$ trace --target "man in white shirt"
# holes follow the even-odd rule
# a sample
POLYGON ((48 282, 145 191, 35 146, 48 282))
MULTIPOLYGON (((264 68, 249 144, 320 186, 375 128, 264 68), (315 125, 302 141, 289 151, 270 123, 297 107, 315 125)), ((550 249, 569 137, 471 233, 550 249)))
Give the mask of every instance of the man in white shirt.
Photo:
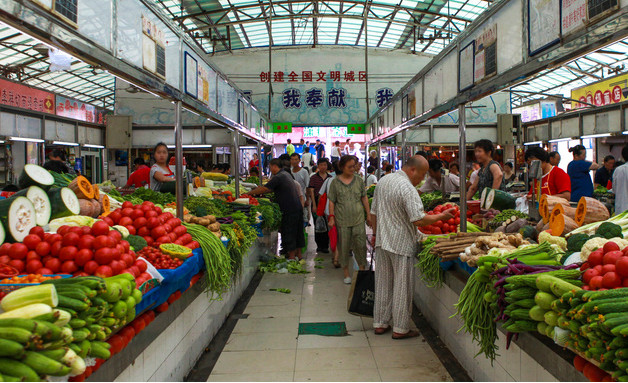
POLYGON ((475 183, 479 176, 479 170, 481 169, 481 165, 476 161, 472 162, 473 171, 470 176, 469 181, 467 181, 467 190, 469 190, 469 187, 475 183))
POLYGON ((304 168, 310 173, 314 164, 314 158, 310 150, 309 146, 304 146, 304 149, 303 147, 304 152, 301 159, 302 160, 303 168, 304 168))
POLYGON ((613 174, 612 189, 615 194, 615 213, 620 214, 627 210, 628 210, 628 144, 622 150, 622 156, 626 163, 616 168, 613 174))
POLYGON ((430 159, 429 162, 428 178, 424 184, 419 190, 419 194, 427 193, 438 190, 447 193, 454 193, 459 191, 460 185, 460 181, 459 177, 452 174, 443 175, 441 172, 442 166, 442 161, 437 159, 430 159))
POLYGON ((343 155, 349 155, 351 154, 350 139, 347 139, 345 145, 343 149, 343 155))
POLYGON ((375 173, 375 169, 373 166, 369 166, 367 169, 367 174, 366 181, 365 183, 367 188, 371 186, 372 185, 377 183, 377 178, 374 173, 375 173))

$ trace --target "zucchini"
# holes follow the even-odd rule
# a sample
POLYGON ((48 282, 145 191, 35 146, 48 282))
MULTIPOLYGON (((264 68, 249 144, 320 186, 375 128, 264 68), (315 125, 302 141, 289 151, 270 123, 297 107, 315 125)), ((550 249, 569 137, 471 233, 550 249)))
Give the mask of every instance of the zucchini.
POLYGON ((552 294, 542 291, 538 291, 540 292, 537 292, 534 298, 535 303, 543 309, 546 310, 550 310, 551 308, 552 303, 556 298, 552 294))
POLYGON ((44 317, 51 318, 51 320, 56 320, 53 310, 48 304, 42 303, 35 303, 20 307, 4 313, 0 314, 0 319, 18 318, 33 319, 38 319, 44 317))
POLYGON ((5 238, 2 238, 7 242, 22 242, 24 238, 28 235, 31 229, 36 226, 36 211, 31 201, 25 197, 18 196, 18 197, 0 200, 0 221, 4 228, 5 238))
POLYGON ((70 367, 66 366, 59 362, 55 360, 45 356, 38 352, 26 351, 22 362, 30 367, 35 371, 40 374, 44 375, 59 376, 64 376, 69 374, 71 370, 70 367))
POLYGON ((51 220, 73 215, 78 215, 80 212, 80 207, 79 200, 75 193, 69 188, 63 187, 61 188, 55 188, 48 191, 48 195, 51 205, 51 220))
POLYGON ((41 381, 39 375, 32 368, 25 364, 21 362, 17 361, 13 359, 4 358, 0 358, 0 373, 4 375, 8 375, 13 376, 20 378, 24 381, 37 382, 41 381))
POLYGON ((544 316, 546 312, 546 310, 544 310, 539 306, 538 305, 533 307, 529 310, 529 317, 534 320, 538 322, 544 322, 544 316))
MULTIPOLYGON (((516 208, 516 199, 512 195, 507 192, 502 190, 492 189, 488 189, 484 203, 484 209, 494 209, 502 211, 516 208)), ((485 188, 482 193, 487 190, 487 188, 485 188)))
POLYGON ((40 337, 45 340, 55 339, 59 336, 61 331, 59 327, 44 321, 37 321, 29 319, 17 318, 11 318, 9 319, 0 319, 0 327, 11 327, 20 328, 28 331, 39 336, 40 337))
POLYGON ((52 307, 56 307, 59 301, 59 298, 53 285, 36 285, 26 287, 13 291, 4 297, 0 303, 2 310, 9 311, 37 303, 42 303, 52 307))
POLYGON ((589 291, 584 293, 582 298, 584 301, 604 299, 617 298, 623 297, 628 298, 628 288, 620 288, 616 289, 613 289, 601 291, 589 291))
POLYGON ((12 357, 17 358, 21 357, 24 352, 24 346, 17 342, 10 340, 4 339, 0 339, 0 357, 12 357))
POLYGON ((23 344, 28 344, 35 336, 29 331, 21 328, 13 327, 0 327, 0 338, 14 341, 23 344))
POLYGON ((23 169, 18 179, 18 184, 21 190, 32 186, 37 186, 45 190, 49 190, 54 183, 54 178, 47 170, 40 166, 35 164, 26 164, 23 169))
POLYGON ((557 325, 558 318, 558 314, 556 312, 552 311, 547 311, 544 315, 544 320, 548 325, 553 327, 557 325))
POLYGON ((49 196, 41 187, 35 186, 31 186, 26 189, 20 191, 15 194, 14 197, 23 196, 29 199, 32 203, 35 209, 36 215, 36 223, 40 226, 44 226, 48 224, 51 219, 52 208, 49 196))

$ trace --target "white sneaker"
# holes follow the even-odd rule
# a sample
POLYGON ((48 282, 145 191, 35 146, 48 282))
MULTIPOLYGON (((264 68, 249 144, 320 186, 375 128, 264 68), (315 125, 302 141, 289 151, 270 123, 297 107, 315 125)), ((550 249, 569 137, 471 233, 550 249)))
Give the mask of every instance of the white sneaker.
POLYGON ((351 277, 348 277, 344 278, 343 282, 346 284, 351 284, 352 282, 352 281, 351 277))

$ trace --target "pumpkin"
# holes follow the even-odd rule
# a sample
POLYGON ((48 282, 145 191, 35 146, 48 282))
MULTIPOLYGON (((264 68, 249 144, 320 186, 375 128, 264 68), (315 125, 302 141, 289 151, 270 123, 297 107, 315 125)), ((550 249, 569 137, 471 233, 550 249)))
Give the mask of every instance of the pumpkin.
POLYGON ((94 198, 94 189, 91 183, 83 176, 78 176, 67 185, 76 194, 79 199, 90 199, 94 198))
POLYGON ((91 202, 91 200, 85 199, 79 199, 80 213, 81 214, 79 215, 92 217, 93 215, 93 206, 91 202))
POLYGON ((575 218, 574 218, 577 223, 582 226, 590 223, 604 221, 610 218, 610 214, 608 210, 605 205, 601 202, 593 198, 589 197, 581 197, 576 208, 575 218))
POLYGON ((539 200, 539 213, 542 218, 544 223, 548 223, 550 218, 550 214, 556 205, 559 204, 563 205, 563 207, 570 207, 569 201, 565 199, 560 197, 552 196, 546 194, 542 194, 539 200))
POLYGON ((562 204, 557 204, 554 208, 550 214, 549 225, 550 230, 551 228, 552 235, 557 236, 561 236, 565 235, 580 226, 576 222, 573 218, 565 214, 565 209, 562 204))
POLYGON ((94 192, 94 196, 92 197, 96 200, 100 200, 100 196, 99 187, 96 185, 92 185, 94 192))
POLYGON ((102 213, 109 213, 110 211, 110 201, 109 196, 105 194, 101 194, 99 200, 100 203, 102 207, 102 213))

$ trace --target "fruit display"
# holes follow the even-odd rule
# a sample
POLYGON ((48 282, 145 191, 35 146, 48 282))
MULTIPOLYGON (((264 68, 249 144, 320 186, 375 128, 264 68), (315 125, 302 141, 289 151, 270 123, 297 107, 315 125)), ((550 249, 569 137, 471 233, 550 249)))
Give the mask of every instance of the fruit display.
MULTIPOLYGON (((446 221, 439 221, 431 225, 421 227, 420 230, 425 234, 445 234, 454 233, 458 230, 458 226, 460 223, 460 210, 457 205, 448 203, 448 204, 439 205, 434 208, 434 210, 427 212, 428 215, 432 215, 439 214, 446 210, 451 208, 455 209, 454 218, 451 218, 446 221)), ((468 212, 467 215, 470 222, 471 213, 472 212, 468 212)))
POLYGON ((184 262, 178 258, 174 258, 171 256, 162 252, 162 250, 155 248, 147 247, 136 253, 141 256, 151 263, 155 268, 160 269, 175 269, 180 266, 184 262))

